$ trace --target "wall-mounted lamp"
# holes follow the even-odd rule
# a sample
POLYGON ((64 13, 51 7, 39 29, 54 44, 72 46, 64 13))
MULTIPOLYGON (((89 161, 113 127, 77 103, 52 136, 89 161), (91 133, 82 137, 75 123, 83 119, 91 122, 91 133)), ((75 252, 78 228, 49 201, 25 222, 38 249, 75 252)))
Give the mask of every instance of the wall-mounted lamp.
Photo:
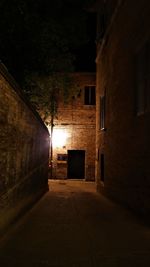
POLYGON ((65 129, 60 129, 54 128, 53 133, 52 141, 53 145, 54 148, 59 147, 64 147, 66 144, 68 136, 68 134, 65 129))

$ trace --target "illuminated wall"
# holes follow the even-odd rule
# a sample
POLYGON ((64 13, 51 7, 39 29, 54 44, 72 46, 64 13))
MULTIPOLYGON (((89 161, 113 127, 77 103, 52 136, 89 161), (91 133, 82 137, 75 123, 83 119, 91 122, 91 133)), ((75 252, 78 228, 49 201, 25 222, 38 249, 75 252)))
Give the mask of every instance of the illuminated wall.
POLYGON ((72 98, 70 103, 65 105, 61 102, 59 103, 58 110, 57 118, 54 123, 53 144, 53 178, 57 178, 64 179, 68 178, 67 175, 68 163, 67 158, 68 150, 81 150, 85 151, 85 174, 84 179, 89 180, 95 180, 95 116, 96 108, 95 104, 89 105, 85 105, 85 86, 95 86, 95 73, 75 73, 74 78, 80 88, 80 92, 77 96, 72 98), (60 154, 64 155, 64 159, 62 160, 58 158, 60 154))

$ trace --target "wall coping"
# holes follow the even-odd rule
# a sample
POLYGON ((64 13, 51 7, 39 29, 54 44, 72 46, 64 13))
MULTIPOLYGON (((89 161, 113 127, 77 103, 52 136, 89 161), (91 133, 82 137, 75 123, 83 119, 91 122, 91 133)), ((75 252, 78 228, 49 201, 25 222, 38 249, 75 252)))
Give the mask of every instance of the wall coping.
POLYGON ((28 107, 34 115, 36 118, 47 132, 49 135, 48 129, 41 118, 37 111, 35 110, 30 102, 27 98, 22 91, 20 87, 13 77, 9 72, 6 66, 0 61, 0 74, 2 74, 2 75, 12 87, 14 91, 15 91, 28 107))
POLYGON ((82 76, 95 76, 96 78, 96 72, 70 72, 69 74, 73 76, 79 76, 77 75, 82 76))

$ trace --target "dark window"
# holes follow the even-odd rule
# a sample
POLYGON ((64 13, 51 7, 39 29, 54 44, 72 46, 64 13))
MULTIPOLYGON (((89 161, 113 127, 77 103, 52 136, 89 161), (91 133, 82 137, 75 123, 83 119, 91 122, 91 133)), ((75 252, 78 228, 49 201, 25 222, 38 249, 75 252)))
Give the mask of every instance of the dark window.
POLYGON ((97 40, 98 42, 102 40, 103 39, 108 27, 110 24, 111 19, 115 11, 116 6, 118 1, 110 0, 108 1, 99 1, 100 3, 100 7, 99 12, 97 9, 97 40))
POLYGON ((101 159, 100 164, 101 164, 100 168, 101 172, 101 177, 100 177, 102 182, 104 182, 104 154, 101 154, 101 159))
POLYGON ((95 86, 86 86, 84 92, 84 104, 87 105, 95 105, 96 100, 95 93, 95 86))
POLYGON ((67 161, 67 154, 57 154, 57 161, 67 161))
POLYGON ((101 11, 98 13, 97 18, 97 40, 100 41, 104 36, 106 30, 107 16, 106 5, 104 2, 101 7, 101 11))
POLYGON ((97 41, 99 41, 103 38, 105 31, 105 15, 103 14, 98 14, 97 21, 98 21, 97 24, 97 29, 98 27, 97 34, 97 41))
POLYGON ((136 57, 136 111, 137 115, 140 115, 144 113, 149 110, 150 110, 150 42, 147 42, 140 50, 137 54, 136 57))
POLYGON ((100 99, 100 129, 103 130, 105 129, 105 96, 101 96, 100 99))

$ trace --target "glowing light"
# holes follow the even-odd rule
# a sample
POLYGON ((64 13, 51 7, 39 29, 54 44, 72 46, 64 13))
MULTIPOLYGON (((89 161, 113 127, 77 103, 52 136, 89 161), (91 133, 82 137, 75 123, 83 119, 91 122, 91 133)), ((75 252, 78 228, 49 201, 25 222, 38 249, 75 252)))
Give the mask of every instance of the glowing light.
POLYGON ((62 147, 66 145, 66 143, 68 135, 65 129, 55 129, 54 127, 52 141, 54 147, 62 147))

